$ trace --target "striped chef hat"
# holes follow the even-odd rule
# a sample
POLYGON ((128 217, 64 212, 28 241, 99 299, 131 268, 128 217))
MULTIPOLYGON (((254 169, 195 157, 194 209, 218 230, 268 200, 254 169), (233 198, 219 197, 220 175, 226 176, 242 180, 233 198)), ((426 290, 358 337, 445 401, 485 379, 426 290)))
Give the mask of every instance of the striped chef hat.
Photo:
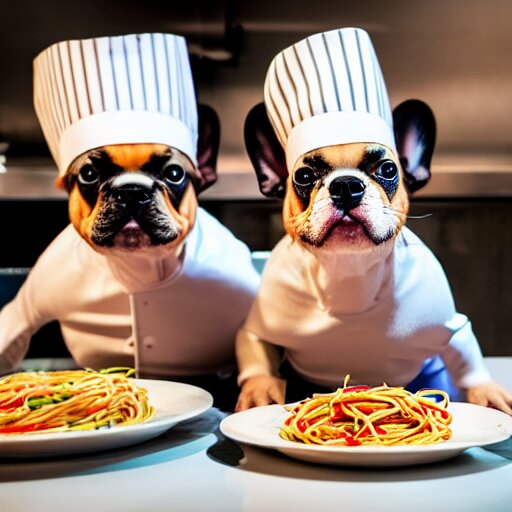
POLYGON ((185 39, 175 34, 144 34, 97 38, 59 42, 42 51, 34 60, 34 105, 46 140, 61 175, 65 174, 72 161, 84 152, 107 144, 152 143, 166 144, 182 151, 195 163, 197 138, 197 108, 193 82, 185 39))
POLYGON ((285 49, 273 59, 266 77, 264 95, 266 108, 277 135, 286 152, 287 167, 291 170, 299 157, 309 151, 332 145, 359 142, 381 143, 396 152, 391 111, 386 88, 379 64, 369 36, 364 30, 353 28, 343 28, 313 35, 285 49))

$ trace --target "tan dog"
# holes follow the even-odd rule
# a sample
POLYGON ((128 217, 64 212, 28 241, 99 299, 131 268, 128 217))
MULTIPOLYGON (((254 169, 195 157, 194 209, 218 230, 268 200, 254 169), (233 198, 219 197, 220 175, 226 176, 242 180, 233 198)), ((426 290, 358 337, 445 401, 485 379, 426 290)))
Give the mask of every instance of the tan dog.
POLYGON ((422 187, 430 177, 429 167, 435 141, 435 122, 430 109, 422 102, 410 101, 402 104, 393 112, 398 159, 387 146, 370 143, 352 143, 324 147, 302 154, 288 176, 284 153, 262 103, 253 109, 246 120, 246 144, 263 192, 267 196, 284 196, 283 217, 287 236, 276 246, 267 264, 259 294, 245 325, 238 335, 237 349, 242 389, 237 406, 238 410, 271 403, 300 400, 316 392, 328 392, 341 385, 345 376, 350 374, 354 384, 407 386, 413 390, 423 387, 442 387, 456 397, 458 391, 465 391, 470 402, 495 407, 512 414, 512 395, 491 380, 485 368, 477 342, 465 317, 455 312, 450 291, 439 263, 417 237, 404 227, 409 207, 408 193, 422 187))
POLYGON ((184 37, 163 33, 141 33, 56 42, 34 58, 34 107, 59 174, 58 185, 68 190, 70 225, 62 231, 39 258, 18 294, 0 313, 0 370, 13 370, 25 355, 33 332, 49 321, 58 319, 65 342, 77 365, 98 368, 109 366, 135 366, 139 376, 186 380, 207 388, 229 408, 229 397, 236 394, 234 338, 247 313, 259 283, 248 248, 198 205, 197 194, 216 181, 216 165, 220 136, 220 123, 213 109, 197 104, 187 45, 184 37))
POLYGON ((148 255, 165 252, 180 245, 194 224, 197 207, 197 194, 216 181, 216 162, 219 144, 220 128, 216 112, 204 105, 199 105, 198 110, 200 129, 198 148, 199 155, 197 169, 186 155, 177 149, 157 144, 126 144, 106 146, 89 151, 79 156, 71 165, 66 175, 58 178, 57 185, 69 192, 69 217, 76 230, 92 247, 103 252, 116 251, 146 251, 148 255))
POLYGON ((107 146, 87 152, 76 160, 65 177, 59 179, 59 185, 69 192, 69 209, 70 219, 75 228, 92 247, 103 252, 114 251, 145 251, 149 254, 179 246, 194 224, 197 202, 193 184, 196 174, 194 167, 188 158, 178 150, 161 145, 149 144, 107 146))
POLYGON ((25 354, 32 335, 41 325, 54 319, 59 320, 65 341, 77 364, 93 368, 122 365, 136 366, 140 375, 193 381, 208 387, 215 379, 232 374, 234 369, 234 339, 255 295, 260 280, 252 265, 249 249, 198 205, 197 194, 215 181, 220 128, 215 111, 200 105, 197 167, 179 150, 165 145, 149 144, 108 145, 81 154, 57 182, 69 192, 69 212, 71 223, 49 246, 33 268, 17 296, 0 314, 0 360, 2 369, 9 370, 16 367, 25 354))
POLYGON ((405 222, 409 203, 405 186, 399 178, 398 163, 390 149, 378 144, 355 143, 322 148, 308 153, 298 160, 293 173, 293 179, 288 182, 288 192, 285 197, 283 209, 285 230, 294 240, 317 247, 343 244, 347 252, 369 250, 395 237, 405 222))

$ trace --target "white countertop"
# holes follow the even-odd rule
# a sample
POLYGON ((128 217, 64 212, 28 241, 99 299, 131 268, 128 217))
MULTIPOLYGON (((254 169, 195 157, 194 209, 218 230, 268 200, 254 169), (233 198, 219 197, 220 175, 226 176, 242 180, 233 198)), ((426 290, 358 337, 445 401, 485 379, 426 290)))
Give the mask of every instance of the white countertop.
MULTIPOLYGON (((217 427, 224 414, 212 409, 197 419, 182 423, 159 438, 134 447, 74 458, 35 460, 0 460, 0 510, 7 512, 117 512, 156 512, 221 511, 225 512, 342 511, 356 512, 413 510, 417 512, 509 512, 512 504, 512 446, 510 440, 493 451, 480 448, 472 448, 456 458, 440 463, 398 468, 361 469, 321 466, 299 462, 270 451, 238 446, 219 435, 217 427)), ((492 373, 498 381, 512 389, 512 358, 487 358, 492 373)))

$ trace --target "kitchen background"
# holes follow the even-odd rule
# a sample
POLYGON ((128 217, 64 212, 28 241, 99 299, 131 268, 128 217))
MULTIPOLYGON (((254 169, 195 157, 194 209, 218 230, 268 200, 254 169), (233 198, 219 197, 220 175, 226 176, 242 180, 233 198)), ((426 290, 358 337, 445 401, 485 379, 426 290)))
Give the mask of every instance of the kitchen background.
MULTIPOLYGON (((509 320, 512 309, 512 93, 512 1, 505 0, 284 0, 238 1, 234 0, 186 1, 32 0, 2 2, 0 40, 0 153, 5 153, 6 172, 0 175, 0 214, 2 230, 0 268, 29 268, 44 248, 67 223, 66 196, 54 187, 55 171, 32 107, 32 58, 48 45, 65 39, 155 31, 178 33, 187 37, 199 101, 213 106, 221 118, 222 136, 218 183, 203 195, 202 205, 214 214, 254 250, 269 250, 282 235, 280 204, 261 197, 243 145, 243 123, 247 111, 262 99, 263 80, 270 61, 279 50, 315 32, 346 26, 360 26, 370 33, 386 79, 392 107, 409 98, 418 97, 431 105, 438 122, 438 139, 433 161, 433 178, 428 187, 413 198, 411 214, 433 214, 425 219, 410 220, 408 225, 426 241, 445 266, 459 310, 471 317, 485 355, 512 355, 509 320)), ((64 350, 57 341, 59 329, 54 325, 41 331, 31 347, 31 355, 60 355, 64 350)), ((5 283, 23 280, 23 272, 3 270, 5 283)), ((0 305, 14 292, 9 286, 0 284, 0 305)))

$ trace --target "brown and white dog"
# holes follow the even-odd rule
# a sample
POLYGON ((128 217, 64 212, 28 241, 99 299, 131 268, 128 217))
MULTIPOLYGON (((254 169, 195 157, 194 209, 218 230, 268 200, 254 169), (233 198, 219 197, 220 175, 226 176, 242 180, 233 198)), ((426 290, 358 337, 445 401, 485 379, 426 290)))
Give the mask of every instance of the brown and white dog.
POLYGON ((57 185, 69 193, 69 217, 76 230, 94 249, 103 252, 130 251, 146 252, 148 257, 180 246, 194 224, 197 207, 197 195, 216 181, 216 163, 220 133, 219 122, 216 113, 209 107, 201 104, 198 109, 200 132, 198 144, 198 164, 196 168, 188 157, 179 150, 160 144, 127 144, 104 146, 84 153, 73 162, 65 176, 58 178, 57 185))
POLYGON ((221 384, 228 385, 226 376, 233 374, 231 392, 236 398, 234 342, 237 330, 243 322, 257 291, 259 277, 253 266, 249 249, 223 226, 198 205, 197 194, 216 181, 216 164, 221 128, 216 114, 210 107, 200 106, 197 166, 183 153, 172 147, 159 144, 131 144, 109 145, 91 150, 77 157, 57 183, 69 192, 69 213, 71 224, 61 232, 39 258, 14 300, 0 311, 0 371, 11 371, 17 367, 27 351, 32 334, 49 321, 58 320, 66 343, 77 365, 96 368, 112 366, 136 366, 139 376, 189 381, 202 385, 223 399, 228 393, 221 384))
POLYGON ((444 387, 451 391, 444 366, 448 368, 457 387, 465 391, 470 402, 495 407, 512 414, 512 395, 492 381, 487 373, 475 338, 465 317, 457 314, 441 267, 425 246, 405 226, 409 204, 408 194, 424 186, 430 179, 429 168, 435 141, 435 120, 428 106, 420 101, 412 100, 400 104, 393 113, 398 159, 390 149, 380 144, 354 143, 323 147, 303 154, 288 174, 284 151, 275 134, 263 104, 257 105, 248 115, 244 129, 247 150, 257 174, 261 191, 267 196, 284 198, 283 217, 286 236, 273 251, 264 272, 260 292, 244 327, 239 333, 237 343, 241 390, 237 406, 238 410, 271 403, 299 400, 314 392, 327 392, 340 385, 345 375, 350 374, 354 383, 378 385, 385 381, 390 385, 444 387))

